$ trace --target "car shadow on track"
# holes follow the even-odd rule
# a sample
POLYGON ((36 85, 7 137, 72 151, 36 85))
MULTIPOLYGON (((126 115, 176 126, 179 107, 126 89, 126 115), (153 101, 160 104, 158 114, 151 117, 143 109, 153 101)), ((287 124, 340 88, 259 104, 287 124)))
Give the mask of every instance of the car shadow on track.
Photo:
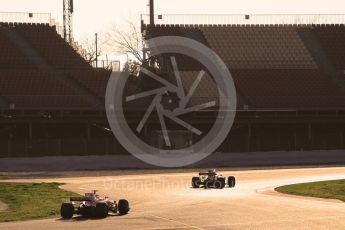
POLYGON ((81 221, 96 220, 94 221, 99 220, 103 220, 103 219, 116 217, 127 216, 125 215, 124 215, 109 213, 107 217, 103 218, 96 217, 90 216, 83 216, 81 215, 72 217, 71 219, 66 219, 60 218, 56 219, 56 221, 65 222, 77 222, 81 221))
POLYGON ((218 190, 227 189, 231 189, 231 188, 226 186, 226 187, 219 189, 221 188, 208 187, 210 188, 201 187, 197 188, 189 187, 189 189, 194 190, 218 190))

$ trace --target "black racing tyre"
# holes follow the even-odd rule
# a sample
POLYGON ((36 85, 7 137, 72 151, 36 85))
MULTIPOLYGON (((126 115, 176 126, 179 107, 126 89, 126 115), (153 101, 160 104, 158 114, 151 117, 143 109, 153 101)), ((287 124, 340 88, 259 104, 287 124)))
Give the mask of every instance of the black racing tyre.
POLYGON ((204 189, 208 189, 208 188, 212 187, 213 183, 213 182, 209 180, 205 180, 207 181, 204 181, 204 189))
POLYGON ((199 177, 193 177, 192 180, 192 187, 195 188, 199 188, 200 186, 200 184, 201 182, 199 177))
POLYGON ((232 188, 233 187, 235 187, 236 181, 235 177, 233 176, 229 176, 228 179, 228 186, 232 188))
POLYGON ((61 217, 64 219, 71 219, 74 213, 74 207, 72 203, 62 203, 60 211, 61 217))
POLYGON ((128 213, 130 209, 129 206, 129 202, 127 200, 123 199, 121 199, 120 201, 119 199, 118 206, 118 211, 120 215, 124 215, 128 213))
POLYGON ((100 218, 104 218, 107 217, 108 213, 108 208, 106 203, 98 203, 97 205, 96 203, 96 207, 95 211, 96 217, 100 218))
POLYGON ((220 181, 221 187, 220 185, 219 189, 223 189, 225 186, 226 185, 225 178, 221 177, 222 178, 218 178, 219 183, 220 181))
POLYGON ((218 188, 216 189, 221 189, 222 187, 222 182, 219 180, 215 180, 213 183, 213 187, 218 188))

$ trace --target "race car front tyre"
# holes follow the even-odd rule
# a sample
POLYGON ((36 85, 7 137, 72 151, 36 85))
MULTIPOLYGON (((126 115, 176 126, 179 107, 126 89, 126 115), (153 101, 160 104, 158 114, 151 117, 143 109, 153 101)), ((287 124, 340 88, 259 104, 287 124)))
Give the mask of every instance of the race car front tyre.
POLYGON ((231 176, 229 176, 228 179, 228 184, 230 188, 235 187, 236 181, 235 177, 231 176))
POLYGON ((74 208, 73 204, 69 203, 62 203, 60 211, 61 217, 64 219, 71 219, 74 213, 74 208))
POLYGON ((127 200, 123 199, 121 199, 120 201, 119 199, 118 206, 118 210, 120 215, 124 215, 128 213, 129 211, 129 204, 127 200))

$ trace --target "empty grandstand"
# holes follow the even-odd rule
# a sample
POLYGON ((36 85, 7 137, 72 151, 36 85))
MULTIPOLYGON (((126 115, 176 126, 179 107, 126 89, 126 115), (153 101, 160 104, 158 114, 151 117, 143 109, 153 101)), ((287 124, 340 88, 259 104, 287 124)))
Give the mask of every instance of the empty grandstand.
MULTIPOLYGON (((247 23, 200 24, 196 21, 183 24, 163 24, 159 22, 151 25, 142 20, 142 31, 145 39, 162 36, 184 36, 198 41, 213 49, 223 60, 231 72, 236 86, 238 98, 238 111, 232 131, 219 149, 224 152, 245 151, 328 149, 343 149, 345 145, 345 88, 344 73, 345 63, 344 48, 345 29, 344 24, 332 24, 292 23, 266 23, 259 21, 252 24, 247 23)), ((19 22, 1 22, 0 27, 0 118, 1 125, 0 134, 1 157, 61 155, 117 154, 125 152, 109 131, 104 106, 104 95, 110 71, 90 66, 61 36, 54 25, 46 23, 19 22)), ((199 64, 188 57, 176 56, 183 82, 187 86, 192 85, 194 73, 202 68, 199 64)), ((208 98, 217 97, 211 82, 207 82, 193 97, 191 103, 197 104, 208 98)), ((140 104, 133 104, 134 110, 128 109, 130 118, 137 118, 142 108, 140 104)), ((206 113, 194 118, 196 123, 205 124, 213 114, 206 113)), ((147 130, 146 137, 148 142, 154 142, 154 130, 147 130)), ((171 68, 161 63, 163 73, 171 68)), ((151 119, 152 127, 156 124, 155 119, 151 119)), ((245 21, 252 17, 242 15, 245 21)), ((138 90, 134 85, 130 90, 138 90)))
MULTIPOLYGON (((253 151, 327 149, 344 148, 344 124, 345 88, 343 58, 343 37, 344 21, 340 22, 342 17, 335 17, 338 21, 331 24, 324 23, 314 24, 316 17, 299 15, 299 18, 309 20, 310 24, 294 23, 298 17, 292 16, 270 16, 276 20, 289 19, 275 24, 261 23, 264 17, 254 16, 255 21, 245 21, 252 17, 243 15, 227 18, 223 15, 215 18, 243 20, 243 23, 227 24, 181 24, 186 19, 178 15, 157 15, 156 24, 149 24, 142 20, 142 29, 147 39, 163 36, 184 36, 201 42, 218 53, 231 72, 235 83, 239 102, 234 126, 228 138, 223 144, 219 151, 253 151), (174 16, 180 24, 164 24, 164 18, 174 22, 174 16)), ((177 55, 179 67, 187 73, 198 70, 202 67, 177 55)), ((194 22, 204 20, 211 16, 201 17, 197 15, 194 22)), ((205 89, 200 97, 209 95, 205 89)), ((168 62, 163 55, 162 65, 168 62)), ((186 21, 190 22, 192 16, 188 16, 186 21)))
POLYGON ((104 109, 104 95, 110 71, 105 69, 94 69, 78 54, 72 46, 65 41, 57 31, 55 26, 39 23, 13 23, 1 22, 0 27, 0 41, 1 53, 0 57, 1 127, 1 157, 21 156, 79 154, 102 154, 116 151, 112 145, 114 141, 110 134, 101 128, 107 126, 104 109))

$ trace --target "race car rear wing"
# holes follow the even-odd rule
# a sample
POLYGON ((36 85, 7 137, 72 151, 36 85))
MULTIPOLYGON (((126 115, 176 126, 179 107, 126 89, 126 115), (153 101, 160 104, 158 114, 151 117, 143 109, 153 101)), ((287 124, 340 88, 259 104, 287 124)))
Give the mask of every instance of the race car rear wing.
POLYGON ((218 174, 216 173, 210 172, 212 173, 199 173, 199 176, 214 176, 218 174))
POLYGON ((73 201, 79 202, 86 201, 92 201, 92 199, 88 197, 82 196, 80 197, 70 197, 70 201, 72 202, 73 201))

